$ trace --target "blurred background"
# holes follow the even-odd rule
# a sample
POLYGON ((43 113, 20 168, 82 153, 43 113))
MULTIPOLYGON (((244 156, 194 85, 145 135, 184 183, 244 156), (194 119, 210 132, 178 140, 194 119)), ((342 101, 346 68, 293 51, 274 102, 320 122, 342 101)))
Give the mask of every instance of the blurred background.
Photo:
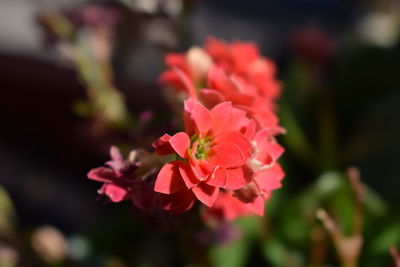
POLYGON ((400 158, 400 3, 396 0, 272 0, 268 1, 212 0, 135 0, 95 1, 71 0, 1 0, 0 5, 0 122, 0 266, 303 266, 340 265, 334 246, 315 213, 320 207, 330 212, 346 236, 352 236, 357 206, 346 173, 347 167, 356 166, 365 185, 362 219, 363 244, 359 260, 359 266, 392 266, 389 246, 400 246, 400 158), (87 171, 106 162, 110 145, 117 145, 128 151, 138 146, 151 149, 150 143, 168 129, 174 129, 176 122, 170 120, 172 114, 156 81, 158 76, 165 68, 163 58, 166 52, 187 50, 192 45, 201 46, 209 35, 228 40, 251 41, 257 43, 263 55, 274 60, 284 87, 279 110, 280 121, 288 133, 278 139, 287 150, 281 161, 287 174, 282 188, 273 195, 264 218, 246 218, 220 229, 194 224, 189 214, 160 220, 134 208, 130 203, 111 204, 98 199, 97 190, 99 185, 86 179, 87 171))

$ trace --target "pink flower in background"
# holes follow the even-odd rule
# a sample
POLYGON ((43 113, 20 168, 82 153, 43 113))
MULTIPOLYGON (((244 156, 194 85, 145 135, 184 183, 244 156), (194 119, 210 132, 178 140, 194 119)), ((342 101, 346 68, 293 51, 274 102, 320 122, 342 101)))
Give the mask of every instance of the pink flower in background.
POLYGON ((165 87, 172 88, 183 93, 184 97, 194 97, 200 100, 206 107, 211 108, 222 102, 230 101, 234 107, 244 110, 249 118, 253 118, 257 123, 257 129, 268 128, 275 134, 279 134, 285 131, 279 125, 279 121, 275 113, 276 107, 275 100, 280 94, 281 83, 276 78, 275 66, 272 61, 261 56, 256 45, 252 43, 234 42, 230 44, 211 37, 206 40, 205 48, 193 47, 186 53, 171 53, 166 55, 165 60, 166 65, 171 68, 162 73, 159 78, 159 83, 165 87))
POLYGON ((229 74, 234 74, 241 77, 256 88, 260 97, 267 98, 274 101, 280 94, 280 82, 276 80, 276 69, 275 65, 272 61, 261 56, 256 44, 251 42, 240 42, 236 41, 231 43, 227 43, 218 39, 213 37, 209 37, 206 42, 205 49, 214 61, 215 65, 221 68, 229 74))
POLYGON ((198 47, 193 47, 186 53, 170 53, 165 56, 165 64, 170 68, 162 73, 159 78, 158 81, 161 85, 174 88, 176 90, 185 92, 190 97, 196 97, 196 86, 201 87, 206 84, 206 80, 208 71, 213 64, 211 57, 202 49, 198 47))
POLYGON ((247 83, 252 89, 257 96, 271 101, 279 97, 281 89, 281 83, 276 78, 276 69, 275 65, 272 61, 261 56, 255 43, 235 42, 229 44, 213 37, 209 37, 206 42, 204 48, 194 47, 190 49, 187 53, 170 53, 165 56, 165 64, 170 68, 162 73, 159 78, 159 83, 164 86, 171 87, 181 91, 186 91, 190 97, 194 97, 192 90, 187 91, 189 88, 185 79, 189 79, 194 84, 196 88, 203 88, 208 84, 207 79, 207 75, 212 66, 216 66, 220 68, 229 76, 233 75, 247 83), (176 69, 180 69, 181 73, 177 73, 176 69), (188 78, 182 78, 182 73, 186 76, 188 78))
POLYGON ((132 158, 125 161, 118 148, 113 146, 110 151, 111 160, 105 163, 106 167, 100 167, 90 170, 88 174, 88 178, 103 183, 102 187, 98 190, 99 194, 107 196, 112 202, 119 202, 130 199, 138 207, 145 210, 149 210, 154 207, 156 200, 156 196, 152 189, 153 185, 149 181, 145 181, 136 175, 136 172, 139 164, 132 158))

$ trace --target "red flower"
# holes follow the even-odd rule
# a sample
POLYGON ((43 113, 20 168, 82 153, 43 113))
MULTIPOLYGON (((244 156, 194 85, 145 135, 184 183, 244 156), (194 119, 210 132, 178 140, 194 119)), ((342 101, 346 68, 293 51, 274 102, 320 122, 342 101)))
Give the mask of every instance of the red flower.
POLYGON ((276 134, 281 133, 284 131, 278 124, 278 119, 274 112, 274 104, 271 100, 259 94, 255 86, 246 82, 245 80, 238 76, 233 75, 229 76, 220 68, 216 67, 210 68, 208 79, 208 89, 201 89, 199 92, 199 98, 208 106, 212 106, 221 101, 231 101, 234 107, 244 110, 250 118, 254 118, 258 125, 258 129, 267 128, 276 134))
POLYGON ((158 81, 161 85, 175 88, 176 90, 185 92, 190 97, 196 97, 196 89, 193 84, 200 86, 205 84, 206 79, 209 68, 213 65, 212 60, 208 54, 202 49, 197 47, 193 47, 186 53, 170 53, 165 56, 165 64, 170 68, 162 73, 159 78, 158 81))
POLYGON ((175 205, 185 203, 185 208, 177 207, 178 211, 189 210, 196 198, 208 206, 213 206, 221 187, 227 190, 235 190, 244 187, 251 179, 251 170, 246 165, 251 156, 251 144, 247 136, 251 121, 247 119, 243 111, 233 108, 230 102, 220 103, 211 110, 207 109, 193 97, 185 101, 185 111, 184 115, 185 127, 185 132, 179 132, 173 136, 165 135, 160 138, 153 144, 158 154, 163 155, 175 153, 179 159, 167 163, 159 172, 155 185, 155 191, 165 194, 162 199, 175 199, 180 198, 180 202, 167 201, 168 205, 164 205, 165 209, 175 211, 175 205))
POLYGON ((219 222, 221 221, 232 220, 239 216, 242 216, 253 213, 262 216, 264 212, 265 201, 268 200, 273 190, 281 187, 281 181, 284 177, 284 173, 280 165, 276 162, 283 152, 283 148, 276 143, 268 130, 265 129, 260 131, 252 137, 253 149, 253 154, 248 163, 248 167, 251 168, 253 174, 251 180, 246 186, 240 189, 228 192, 220 193, 216 203, 211 207, 206 209, 202 217, 207 221, 214 221, 219 222))
POLYGON ((165 62, 170 69, 161 74, 158 82, 164 86, 172 87, 180 91, 184 91, 190 97, 196 97, 196 88, 202 88, 209 83, 207 75, 212 66, 216 66, 224 71, 229 77, 234 76, 236 80, 241 79, 253 91, 250 95, 263 98, 263 101, 267 100, 267 102, 275 100, 280 94, 281 88, 281 83, 276 78, 276 70, 275 65, 272 61, 261 56, 255 43, 235 42, 229 44, 209 36, 203 49, 196 47, 191 48, 187 53, 171 53, 166 55, 165 62))
POLYGON ((161 74, 159 81, 162 85, 183 92, 183 98, 192 97, 199 99, 209 109, 222 102, 230 101, 235 108, 244 110, 249 118, 253 118, 257 123, 257 129, 268 128, 275 134, 279 134, 285 131, 279 125, 278 119, 275 113, 275 99, 279 96, 281 84, 276 78, 275 66, 272 61, 261 56, 256 45, 252 43, 240 42, 227 43, 211 37, 206 42, 204 50, 195 46, 186 53, 171 53, 165 56, 165 63, 170 69, 161 74))
POLYGON ((208 222, 216 223, 233 220, 240 216, 245 216, 251 214, 256 214, 260 216, 264 216, 264 208, 266 200, 268 200, 271 195, 272 190, 280 187, 280 181, 283 177, 284 173, 277 163, 274 166, 264 171, 255 177, 253 182, 244 188, 236 191, 225 191, 220 193, 215 203, 212 207, 207 207, 203 212, 203 219, 208 222))
MULTIPOLYGON (((158 192, 162 208, 173 213, 180 213, 189 210, 197 200, 206 205, 203 217, 207 220, 223 221, 232 220, 239 216, 250 214, 263 215, 265 202, 270 196, 272 191, 280 187, 285 173, 277 162, 284 150, 276 141, 274 136, 284 131, 280 126, 276 115, 275 100, 280 94, 280 82, 276 80, 275 66, 273 62, 261 56, 255 44, 238 42, 228 43, 209 37, 204 49, 195 47, 182 54, 175 53, 166 55, 165 62, 171 68, 160 75, 159 82, 164 86, 174 88, 179 94, 173 94, 173 102, 184 99, 183 115, 185 130, 172 136, 166 134, 157 139, 153 144, 157 154, 169 160, 159 171, 154 186, 154 191, 158 192)), ((100 191, 115 202, 131 198, 138 206, 146 204, 147 191, 143 190, 143 179, 136 179, 134 170, 139 164, 132 161, 125 161, 115 150, 112 154, 113 161, 107 163, 108 167, 94 169, 88 174, 89 178, 105 183, 100 191)), ((158 165, 152 161, 152 164, 142 164, 148 169, 158 165)), ((181 104, 176 112, 180 114, 181 104)))
POLYGON ((229 44, 213 37, 209 37, 206 42, 205 49, 211 56, 215 64, 229 74, 234 74, 241 77, 256 88, 260 96, 273 100, 277 98, 280 94, 280 82, 275 79, 276 69, 275 65, 272 61, 261 56, 257 47, 256 44, 249 42, 240 42, 236 41, 229 44))

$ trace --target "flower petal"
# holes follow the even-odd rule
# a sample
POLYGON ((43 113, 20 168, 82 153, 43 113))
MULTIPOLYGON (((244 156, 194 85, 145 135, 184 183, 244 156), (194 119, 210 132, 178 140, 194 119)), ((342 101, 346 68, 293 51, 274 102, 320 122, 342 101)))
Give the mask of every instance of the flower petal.
POLYGON ((250 140, 252 140, 255 134, 257 125, 255 121, 252 119, 251 119, 248 125, 244 134, 244 136, 250 140))
POLYGON ((284 177, 284 173, 282 169, 278 163, 276 163, 268 169, 257 172, 254 176, 254 179, 263 191, 268 192, 270 191, 281 187, 281 182, 280 182, 283 178, 284 177))
POLYGON ((266 129, 263 129, 256 133, 255 137, 254 135, 254 140, 256 143, 257 148, 258 152, 256 156, 256 159, 262 163, 266 165, 272 164, 274 162, 283 154, 284 150, 280 145, 276 143, 272 135, 271 136, 271 131, 266 129))
POLYGON ((182 213, 190 209, 193 205, 196 199, 194 194, 189 190, 185 189, 169 195, 165 194, 160 194, 160 200, 162 208, 171 212, 175 214, 182 213))
POLYGON ((199 92, 199 96, 202 102, 207 108, 211 108, 224 101, 225 98, 224 98, 223 94, 222 94, 216 90, 212 89, 201 89, 199 92))
POLYGON ((202 137, 207 134, 211 127, 211 116, 209 111, 197 100, 193 98, 190 98, 184 102, 185 112, 186 116, 185 120, 185 126, 187 125, 186 124, 190 124, 188 128, 190 128, 189 129, 193 127, 195 131, 198 135, 202 137))
POLYGON ((181 163, 179 166, 179 171, 182 178, 187 188, 189 189, 195 186, 200 183, 200 180, 196 178, 196 177, 191 168, 189 164, 185 163, 181 163))
POLYGON ((195 194, 196 198, 209 207, 211 207, 215 202, 218 196, 219 190, 219 188, 211 186, 205 183, 201 183, 197 186, 191 189, 194 194, 195 194))
POLYGON ((227 180, 225 187, 228 190, 237 190, 242 188, 248 184, 251 181, 252 177, 252 171, 246 166, 241 166, 243 167, 235 168, 230 168, 226 170, 228 175, 227 180))
POLYGON ((222 168, 218 166, 218 167, 215 168, 213 173, 212 174, 206 181, 207 184, 213 186, 220 187, 224 187, 226 186, 227 178, 228 177, 226 169, 222 168))
POLYGON ((197 93, 196 89, 194 86, 192 81, 191 80, 181 69, 174 67, 173 70, 177 75, 181 81, 183 85, 186 90, 189 97, 196 97, 197 93))
POLYGON ((177 154, 183 158, 187 158, 188 156, 188 151, 190 144, 190 139, 188 135, 184 132, 180 132, 176 134, 169 139, 169 142, 171 146, 177 154))
POLYGON ((172 161, 163 166, 160 171, 157 177, 157 179, 155 183, 154 191, 161 193, 168 194, 172 194, 186 188, 182 178, 179 172, 179 161, 172 161))
POLYGON ((103 189, 103 193, 109 197, 112 202, 120 202, 125 199, 128 195, 128 191, 124 188, 114 184, 108 184, 103 189))
POLYGON ((87 176, 89 179, 101 182, 111 183, 115 178, 115 176, 114 172, 110 169, 103 167, 100 167, 90 170, 87 176))
POLYGON ((209 161, 223 168, 233 168, 238 167, 246 163, 250 159, 251 153, 251 144, 248 139, 238 132, 229 132, 229 133, 216 137, 213 141, 213 145, 210 150, 209 155, 209 161))
POLYGON ((154 141, 152 145, 158 155, 162 156, 167 155, 174 153, 174 150, 171 145, 169 141, 171 137, 170 135, 166 134, 165 134, 159 138, 155 141, 154 141))
POLYGON ((115 162, 122 163, 123 161, 124 160, 122 155, 118 147, 114 146, 112 146, 110 150, 110 155, 113 162, 115 162))
POLYGON ((230 131, 233 129, 230 129, 231 124, 232 120, 232 104, 229 102, 223 102, 214 107, 210 112, 211 113, 212 125, 212 132, 214 136, 218 135, 224 132, 230 131))
POLYGON ((246 163, 246 158, 245 156, 239 148, 234 144, 228 142, 224 142, 216 145, 211 148, 208 157, 209 161, 223 168, 231 168, 238 167, 246 163))
POLYGON ((260 216, 263 216, 264 214, 265 204, 265 200, 261 195, 255 199, 252 203, 247 203, 246 205, 249 209, 250 210, 254 213, 260 216))

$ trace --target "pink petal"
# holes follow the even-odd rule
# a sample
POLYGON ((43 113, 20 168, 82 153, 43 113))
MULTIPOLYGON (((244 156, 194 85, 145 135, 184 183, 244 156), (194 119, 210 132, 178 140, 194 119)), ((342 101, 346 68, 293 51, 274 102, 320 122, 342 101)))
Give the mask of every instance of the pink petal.
POLYGON ((254 179, 261 188, 263 190, 267 192, 281 187, 281 182, 280 182, 283 178, 284 177, 284 173, 282 169, 278 163, 275 163, 274 165, 267 169, 256 173, 255 172, 254 179))
POLYGON ((201 89, 199 92, 199 96, 202 101, 207 108, 211 108, 224 101, 225 98, 224 97, 221 93, 215 90, 211 89, 201 89))
POLYGON ((122 155, 120 151, 116 146, 112 146, 110 150, 110 154, 112 161, 120 163, 124 162, 122 161, 124 160, 122 155))
POLYGON ((181 163, 179 167, 179 171, 182 178, 187 188, 189 189, 199 184, 200 180, 196 178, 189 164, 185 163, 181 163))
POLYGON ((198 160, 195 158, 190 158, 190 162, 191 168, 194 174, 198 180, 203 181, 205 180, 213 173, 216 166, 215 164, 211 164, 208 160, 198 160))
POLYGON ((198 134, 202 137, 206 135, 210 129, 211 127, 211 116, 209 111, 197 100, 193 98, 190 98, 184 102, 185 112, 185 113, 189 115, 187 118, 191 121, 190 123, 194 128, 197 134, 198 134))
POLYGON ((172 194, 176 192, 186 188, 182 178, 179 172, 179 166, 180 162, 178 161, 172 161, 163 166, 160 171, 157 177, 157 179, 155 183, 154 191, 161 193, 168 194, 172 194))
POLYGON ((161 86, 172 87, 174 90, 187 92, 187 90, 185 86, 180 78, 177 74, 177 73, 172 70, 166 70, 161 74, 157 80, 157 83, 161 86))
POLYGON ((226 169, 228 177, 227 176, 227 181, 225 187, 228 190, 237 190, 244 187, 245 186, 250 182, 252 178, 252 173, 251 171, 248 167, 244 166, 243 167, 226 169))
POLYGON ((244 134, 244 136, 250 140, 252 140, 255 134, 257 125, 255 121, 252 119, 251 119, 248 125, 244 134))
POLYGON ((177 154, 183 158, 187 158, 188 156, 188 151, 190 144, 190 139, 188 135, 184 132, 180 132, 176 134, 169 139, 169 142, 177 154))
POLYGON ((201 183, 197 186, 191 189, 194 194, 195 194, 196 198, 209 207, 211 207, 215 202, 218 196, 219 190, 219 188, 211 186, 205 183, 201 183))
POLYGON ((181 53, 167 53, 164 59, 166 65, 170 67, 174 67, 185 68, 187 64, 186 63, 185 55, 181 53))
POLYGON ((225 73, 220 67, 214 66, 210 68, 208 74, 208 87, 211 88, 221 91, 225 91, 225 89, 227 81, 227 77, 225 73))
POLYGON ((227 95, 227 100, 232 101, 235 105, 239 105, 250 106, 255 101, 253 96, 251 96, 238 92, 230 92, 228 96, 227 95))
POLYGON ((214 136, 218 135, 224 132, 231 131, 230 127, 232 123, 232 104, 229 102, 225 102, 221 103, 216 106, 210 111, 212 120, 212 131, 214 136))
POLYGON ((175 72, 182 82, 186 90, 189 97, 196 97, 197 93, 196 89, 193 84, 189 77, 180 69, 175 67, 173 69, 174 73, 175 72))
POLYGON ((273 160, 274 161, 275 161, 283 154, 284 150, 284 148, 278 144, 277 143, 269 142, 266 148, 269 152, 273 160))
POLYGON ((268 129, 260 129, 262 130, 258 131, 254 137, 254 141, 255 141, 260 144, 265 142, 267 141, 271 141, 273 137, 270 130, 268 129))
POLYGON ((248 119, 245 111, 237 108, 234 108, 232 112, 232 116, 233 116, 232 120, 232 124, 230 128, 231 129, 234 131, 245 132, 246 129, 248 128, 249 124, 251 121, 248 119))
POLYGON ((261 196, 260 196, 257 198, 251 203, 246 204, 247 207, 248 205, 249 210, 250 210, 256 214, 260 216, 262 216, 264 215, 265 203, 265 199, 261 196))
POLYGON ((238 132, 231 132, 219 136, 214 139, 214 145, 211 147, 209 155, 209 161, 223 168, 231 168, 238 167, 246 163, 249 159, 251 155, 251 144, 248 139, 238 132))
POLYGON ((109 184, 102 190, 104 190, 103 193, 109 197, 112 202, 119 202, 123 200, 127 197, 128 193, 128 192, 126 189, 114 184, 109 184))
POLYGON ((274 112, 268 109, 264 108, 260 109, 253 109, 252 114, 252 115, 260 125, 263 128, 270 129, 271 132, 279 133, 280 132, 282 128, 278 126, 278 119, 274 112))
POLYGON ((189 190, 185 189, 186 190, 182 190, 170 195, 162 194, 160 196, 161 205, 163 209, 170 211, 170 212, 175 214, 182 213, 190 209, 193 205, 196 199, 193 193, 189 190))
POLYGON ((252 146, 251 142, 245 136, 238 132, 228 132, 227 134, 221 135, 217 140, 216 138, 215 142, 229 142, 234 144, 240 148, 243 153, 244 154, 249 157, 250 157, 250 150, 252 146))
POLYGON ((221 187, 225 187, 226 185, 228 175, 227 174, 226 169, 218 167, 217 167, 212 174, 206 181, 207 184, 212 186, 221 187))
POLYGON ((87 176, 89 179, 101 182, 111 183, 115 178, 115 176, 114 172, 110 169, 103 167, 100 167, 90 170, 87 176))
POLYGON ((232 143, 228 142, 224 142, 216 145, 211 148, 208 156, 208 160, 213 163, 223 168, 231 168, 238 167, 246 163, 247 159, 239 147, 232 143))
POLYGON ((174 150, 169 142, 169 140, 171 137, 170 135, 166 134, 165 134, 159 138, 155 141, 154 141, 152 145, 158 155, 162 156, 164 155, 168 155, 174 153, 174 150))

